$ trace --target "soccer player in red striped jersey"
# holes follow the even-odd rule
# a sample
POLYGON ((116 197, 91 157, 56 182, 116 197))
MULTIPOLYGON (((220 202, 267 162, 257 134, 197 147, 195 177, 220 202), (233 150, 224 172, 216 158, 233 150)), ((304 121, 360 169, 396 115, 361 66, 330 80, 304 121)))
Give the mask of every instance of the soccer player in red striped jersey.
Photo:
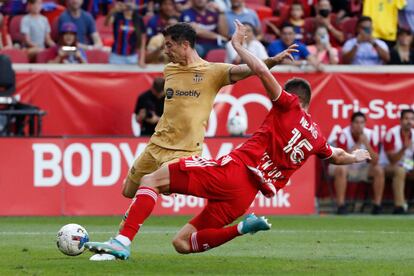
POLYGON ((115 238, 105 242, 88 242, 84 246, 94 252, 111 254, 120 259, 127 259, 130 254, 130 244, 146 219, 150 216, 160 193, 177 193, 202 197, 209 200, 203 211, 183 227, 173 239, 173 245, 177 252, 184 254, 201 252, 222 245, 238 236, 263 230, 269 230, 271 226, 264 217, 257 217, 252 213, 238 224, 227 226, 245 213, 253 201, 259 190, 267 196, 274 196, 277 189, 283 188, 294 171, 300 168, 309 156, 314 154, 321 158, 328 158, 334 164, 348 164, 365 161, 371 158, 367 150, 358 150, 348 153, 341 149, 330 147, 317 126, 306 112, 310 99, 310 86, 305 80, 295 79, 287 82, 284 91, 263 62, 242 47, 245 36, 245 27, 236 19, 236 30, 231 42, 241 58, 261 80, 272 102, 273 106, 258 131, 239 148, 217 160, 208 160, 198 157, 181 158, 179 162, 162 167, 156 171, 143 177, 136 198, 123 227, 115 238))

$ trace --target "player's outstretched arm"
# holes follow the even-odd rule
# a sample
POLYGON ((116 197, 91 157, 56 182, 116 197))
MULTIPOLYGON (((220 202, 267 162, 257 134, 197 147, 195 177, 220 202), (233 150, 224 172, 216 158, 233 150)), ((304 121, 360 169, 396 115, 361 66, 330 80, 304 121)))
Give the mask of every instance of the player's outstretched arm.
POLYGON ((329 160, 330 163, 338 165, 345 165, 355 163, 363 162, 369 160, 371 160, 371 157, 368 151, 364 149, 357 149, 352 152, 353 153, 348 153, 342 149, 340 148, 331 147, 333 152, 332 156, 329 160))
MULTIPOLYGON (((290 59, 294 62, 294 59, 292 55, 293 52, 298 52, 297 47, 299 46, 296 44, 290 45, 287 49, 276 55, 272 57, 270 57, 264 60, 265 65, 270 69, 274 67, 276 65, 281 64, 284 59, 290 59)), ((255 73, 245 64, 240 64, 242 65, 237 65, 232 67, 230 73, 230 78, 232 82, 235 82, 246 78, 253 75, 255 73)))
POLYGON ((245 38, 245 26, 235 19, 236 30, 232 38, 231 42, 234 48, 241 58, 245 61, 247 65, 261 80, 270 98, 270 99, 274 100, 278 98, 281 93, 282 89, 281 87, 264 63, 264 62, 259 59, 252 54, 246 49, 242 46, 245 38))

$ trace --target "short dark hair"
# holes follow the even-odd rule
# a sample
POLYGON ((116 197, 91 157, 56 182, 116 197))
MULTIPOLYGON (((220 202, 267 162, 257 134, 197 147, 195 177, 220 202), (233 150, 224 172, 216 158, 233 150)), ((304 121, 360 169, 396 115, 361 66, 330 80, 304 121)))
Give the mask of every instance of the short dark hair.
POLYGON ((180 43, 187 41, 190 43, 191 48, 194 48, 196 39, 196 32, 193 27, 190 26, 190 24, 181 22, 176 24, 169 27, 162 32, 165 37, 170 36, 173 41, 180 43))
POLYGON ((311 98, 311 87, 308 81, 304 79, 300 78, 292 78, 285 83, 284 88, 287 92, 297 95, 303 102, 305 106, 309 105, 311 98))
POLYGON ((372 21, 371 17, 367 16, 361 16, 357 21, 357 22, 356 26, 359 27, 361 23, 362 24, 364 22, 368 21, 372 23, 372 21))
POLYGON ((293 28, 295 28, 293 24, 289 22, 284 22, 281 27, 280 30, 282 30, 288 27, 295 29, 293 28))
POLYGON ((402 119, 405 115, 406 114, 410 113, 414 114, 414 110, 412 109, 403 109, 402 111, 401 109, 400 119, 402 119))
POLYGON ((364 119, 366 122, 366 118, 365 114, 359 111, 355 112, 354 112, 351 117, 351 122, 354 122, 355 119, 359 117, 365 118, 364 119))

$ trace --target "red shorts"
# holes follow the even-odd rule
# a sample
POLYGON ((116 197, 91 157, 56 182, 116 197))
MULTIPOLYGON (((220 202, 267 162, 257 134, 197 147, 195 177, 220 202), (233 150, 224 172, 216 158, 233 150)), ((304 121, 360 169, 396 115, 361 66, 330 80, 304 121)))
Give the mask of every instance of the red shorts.
POLYGON ((178 162, 169 165, 170 179, 170 192, 196 196, 208 199, 208 203, 201 213, 192 219, 190 223, 198 230, 209 228, 221 228, 231 223, 247 211, 254 199, 258 191, 255 178, 245 165, 236 159, 232 159, 228 156, 217 160, 209 160, 198 157, 193 157, 183 158, 178 162))

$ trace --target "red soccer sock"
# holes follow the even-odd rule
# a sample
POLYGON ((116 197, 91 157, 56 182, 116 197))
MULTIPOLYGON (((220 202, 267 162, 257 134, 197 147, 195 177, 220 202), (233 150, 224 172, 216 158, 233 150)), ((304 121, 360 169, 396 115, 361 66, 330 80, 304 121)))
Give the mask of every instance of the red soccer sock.
POLYGON ((129 210, 128 215, 122 228, 119 233, 120 234, 129 238, 130 241, 132 241, 139 230, 144 221, 148 218, 152 211, 156 203, 158 195, 156 191, 149 187, 143 187, 138 189, 134 201, 129 210))
POLYGON ((231 240, 240 235, 237 229, 237 224, 235 225, 219 229, 205 229, 194 233, 190 236, 190 240, 191 252, 202 252, 221 245, 231 240))

